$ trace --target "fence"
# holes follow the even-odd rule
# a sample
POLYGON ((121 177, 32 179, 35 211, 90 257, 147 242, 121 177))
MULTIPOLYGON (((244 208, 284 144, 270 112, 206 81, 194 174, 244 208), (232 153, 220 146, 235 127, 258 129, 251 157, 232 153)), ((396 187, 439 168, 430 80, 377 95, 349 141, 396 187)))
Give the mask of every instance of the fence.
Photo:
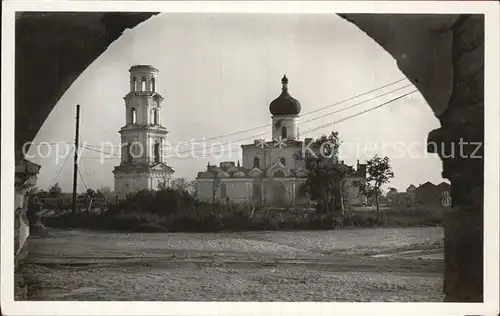
MULTIPOLYGON (((41 204, 43 209, 68 209, 72 208, 72 197, 45 197, 43 198, 39 198, 41 204)), ((91 197, 85 196, 81 196, 77 197, 76 204, 76 208, 85 208, 89 207, 89 203, 92 202, 91 207, 95 208, 102 208, 106 207, 107 203, 106 199, 103 197, 93 197, 91 202, 91 197)))

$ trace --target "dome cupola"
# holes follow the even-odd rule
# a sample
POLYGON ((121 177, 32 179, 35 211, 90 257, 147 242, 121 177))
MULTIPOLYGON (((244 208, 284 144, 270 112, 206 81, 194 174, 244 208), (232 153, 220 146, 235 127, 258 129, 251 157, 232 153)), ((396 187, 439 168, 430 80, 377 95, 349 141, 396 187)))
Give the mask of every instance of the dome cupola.
POLYGON ((300 102, 292 97, 288 92, 288 79, 285 74, 282 80, 282 92, 279 97, 272 101, 270 104, 269 110, 273 116, 298 115, 301 110, 301 106, 300 102))

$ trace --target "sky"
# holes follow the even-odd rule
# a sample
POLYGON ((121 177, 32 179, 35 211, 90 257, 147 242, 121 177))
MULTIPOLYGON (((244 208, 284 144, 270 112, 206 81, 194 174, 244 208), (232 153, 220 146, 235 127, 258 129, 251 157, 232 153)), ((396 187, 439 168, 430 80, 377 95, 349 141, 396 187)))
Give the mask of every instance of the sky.
MULTIPOLYGON (((82 73, 55 106, 36 137, 29 153, 30 160, 42 164, 37 187, 46 190, 57 181, 64 191, 72 191, 73 155, 70 148, 75 136, 75 105, 80 103, 80 142, 86 146, 80 153, 78 191, 89 188, 114 187, 112 168, 119 164, 119 130, 125 123, 125 104, 123 98, 129 91, 129 68, 136 64, 149 64, 159 69, 157 90, 164 98, 160 114, 162 124, 170 131, 166 140, 174 146, 180 142, 216 138, 205 142, 207 147, 213 146, 215 153, 221 152, 216 142, 227 144, 222 148, 227 154, 200 158, 201 151, 195 151, 197 157, 167 157, 167 164, 175 169, 174 177, 192 179, 209 164, 241 160, 241 153, 236 151, 240 144, 252 143, 257 138, 271 139, 271 117, 268 104, 281 93, 281 79, 285 73, 289 79, 289 93, 301 103, 300 136, 316 138, 335 130, 343 143, 340 157, 348 164, 355 165, 358 159, 362 163, 376 154, 389 157, 396 177, 387 185, 402 191, 411 184, 417 185, 430 181, 437 184, 445 180, 441 177, 442 164, 437 155, 424 153, 428 132, 439 127, 439 123, 419 91, 403 96, 417 89, 399 71, 393 58, 357 27, 333 14, 225 14, 163 13, 127 31, 82 73), (403 97, 371 111, 367 111, 399 96, 403 97), (101 159, 101 154, 86 147, 113 154, 101 159), (114 147, 102 144, 107 142, 112 143, 114 147)), ((178 151, 184 152, 192 147, 185 144, 178 151)))

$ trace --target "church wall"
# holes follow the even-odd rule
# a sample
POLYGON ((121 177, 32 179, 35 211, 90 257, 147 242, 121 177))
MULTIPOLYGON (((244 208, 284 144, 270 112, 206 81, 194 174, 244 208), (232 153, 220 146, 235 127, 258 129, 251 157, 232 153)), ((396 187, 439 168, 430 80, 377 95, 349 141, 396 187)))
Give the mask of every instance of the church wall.
POLYGON ((211 179, 198 179, 195 184, 196 194, 199 200, 202 201, 211 202, 213 198, 212 193, 213 195, 213 180, 211 179))
POLYGON ((253 169, 254 157, 257 157, 256 156, 260 158, 260 168, 265 168, 265 159, 264 150, 260 148, 256 146, 252 146, 244 147, 243 150, 242 161, 243 159, 242 167, 249 169, 253 169))
POLYGON ((285 158, 285 166, 289 169, 295 169, 299 168, 303 166, 303 161, 299 160, 297 161, 295 157, 295 153, 300 153, 302 149, 301 147, 284 147, 282 148, 275 148, 269 151, 269 158, 267 162, 268 163, 267 168, 271 167, 276 161, 278 158, 283 157, 285 158))
POLYGON ((249 201, 250 194, 249 190, 251 181, 250 183, 248 179, 228 179, 222 182, 226 184, 226 189, 227 197, 233 202, 240 203, 249 201))
POLYGON ((302 148, 297 146, 293 146, 278 148, 278 147, 262 149, 257 147, 250 146, 248 147, 244 147, 243 152, 243 168, 253 169, 253 165, 254 157, 260 157, 260 168, 262 169, 271 167, 276 161, 280 157, 284 157, 286 161, 286 165, 287 169, 297 169, 303 166, 303 160, 297 160, 295 158, 295 153, 301 154, 302 148))

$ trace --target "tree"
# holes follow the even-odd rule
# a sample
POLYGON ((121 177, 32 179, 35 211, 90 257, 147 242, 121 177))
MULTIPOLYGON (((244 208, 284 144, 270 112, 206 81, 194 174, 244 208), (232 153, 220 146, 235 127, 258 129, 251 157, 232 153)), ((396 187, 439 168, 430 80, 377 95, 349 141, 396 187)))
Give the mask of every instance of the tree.
POLYGON ((114 192, 108 187, 103 186, 96 192, 96 196, 103 197, 104 197, 107 202, 110 203, 115 203, 116 201, 116 193, 114 192))
POLYGON ((327 212, 331 212, 334 205, 334 209, 343 211, 342 197, 343 195, 342 189, 344 177, 348 171, 347 167, 341 163, 339 163, 338 156, 341 143, 337 132, 332 132, 329 136, 324 135, 317 139, 314 144, 309 147, 314 150, 314 154, 306 152, 305 159, 306 168, 308 171, 308 176, 306 181, 300 190, 302 196, 309 196, 310 199, 317 202, 320 209, 327 212))
POLYGON ((49 194, 53 197, 58 197, 62 195, 62 190, 59 185, 59 183, 55 183, 49 190, 49 194))
POLYGON ((381 158, 376 154, 372 159, 368 160, 366 169, 368 177, 363 181, 355 181, 353 184, 359 189, 359 193, 364 195, 368 197, 374 197, 376 205, 376 221, 379 221, 381 218, 380 213, 379 198, 382 193, 381 186, 387 183, 389 183, 392 178, 394 178, 394 174, 388 157, 381 158))
POLYGON ((157 188, 160 191, 164 191, 168 189, 168 187, 166 183, 167 182, 159 182, 157 188))
POLYGON ((174 179, 171 184, 171 187, 176 190, 185 191, 191 194, 195 193, 194 192, 194 181, 189 181, 184 178, 176 178, 178 179, 174 179))

